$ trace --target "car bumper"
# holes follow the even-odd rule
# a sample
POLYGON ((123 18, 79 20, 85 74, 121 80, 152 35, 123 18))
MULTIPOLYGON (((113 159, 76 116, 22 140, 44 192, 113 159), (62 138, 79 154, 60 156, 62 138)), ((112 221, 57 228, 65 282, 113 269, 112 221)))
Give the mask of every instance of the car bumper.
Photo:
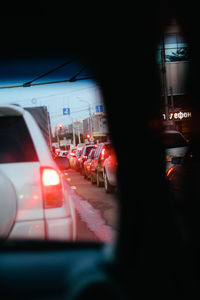
POLYGON ((53 219, 46 219, 45 222, 43 220, 29 221, 25 221, 17 222, 15 223, 9 236, 9 239, 34 239, 45 240, 43 239, 51 240, 74 241, 76 238, 76 231, 74 222, 73 222, 71 217, 67 218, 53 219))

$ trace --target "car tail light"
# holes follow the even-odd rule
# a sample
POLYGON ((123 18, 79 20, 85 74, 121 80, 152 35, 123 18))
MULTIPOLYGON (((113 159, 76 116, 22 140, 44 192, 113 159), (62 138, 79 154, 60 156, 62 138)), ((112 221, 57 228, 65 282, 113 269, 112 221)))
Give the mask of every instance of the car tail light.
POLYGON ((171 167, 167 172, 166 176, 167 174, 167 177, 169 177, 169 176, 173 170, 174 168, 175 167, 171 167))
POLYGON ((105 150, 107 149, 103 148, 101 152, 101 160, 104 160, 105 158, 105 150))
POLYGON ((41 172, 41 175, 42 187, 44 203, 44 208, 50 208, 61 207, 63 204, 64 200, 63 187, 61 178, 59 173, 57 170, 50 167, 42 167, 40 168, 41 172))

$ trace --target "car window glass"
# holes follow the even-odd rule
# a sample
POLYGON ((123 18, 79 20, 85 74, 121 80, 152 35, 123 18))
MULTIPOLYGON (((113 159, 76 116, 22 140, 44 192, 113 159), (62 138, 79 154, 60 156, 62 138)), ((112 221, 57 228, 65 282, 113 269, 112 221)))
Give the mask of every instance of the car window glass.
POLYGON ((179 134, 173 133, 169 133, 171 134, 163 134, 163 142, 165 147, 168 148, 172 148, 183 147, 187 146, 187 143, 183 136, 182 136, 179 134))
MULTIPOLYGON (((106 161, 106 156, 100 161, 94 159, 100 155, 102 149, 107 143, 111 143, 112 137, 108 127, 106 108, 103 98, 101 89, 94 77, 92 69, 86 61, 71 54, 51 55, 37 54, 32 53, 23 57, 21 53, 12 57, 0 58, 0 110, 8 111, 4 115, 0 114, 0 170, 12 183, 16 192, 16 198, 12 200, 16 207, 14 225, 7 238, 58 240, 71 241, 88 241, 113 243, 118 233, 118 203, 117 160, 110 164, 106 161), (87 161, 88 155, 92 160, 87 161)), ((0 219, 2 209, 0 205, 0 219)), ((3 203, 6 209, 10 209, 3 203)), ((8 225, 11 220, 7 220, 8 225)))
POLYGON ((1 116, 0 119, 0 163, 13 163, 26 162, 30 162, 39 161, 30 135, 27 129, 26 125, 24 121, 21 117, 11 116, 1 116))

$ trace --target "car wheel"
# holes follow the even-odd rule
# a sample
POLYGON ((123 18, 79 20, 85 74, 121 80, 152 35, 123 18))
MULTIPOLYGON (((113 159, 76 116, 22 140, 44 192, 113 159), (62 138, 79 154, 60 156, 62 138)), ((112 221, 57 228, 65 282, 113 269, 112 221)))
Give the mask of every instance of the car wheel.
POLYGON ((114 188, 109 182, 106 172, 104 174, 104 185, 106 193, 110 193, 114 192, 114 188))
POLYGON ((98 172, 97 173, 97 187, 101 187, 105 184, 104 183, 100 181, 100 176, 98 172))
POLYGON ((84 177, 85 175, 85 171, 83 166, 82 168, 81 173, 84 177))
POLYGON ((95 184, 95 181, 93 175, 91 173, 91 177, 90 180, 91 178, 91 183, 94 184, 95 184))

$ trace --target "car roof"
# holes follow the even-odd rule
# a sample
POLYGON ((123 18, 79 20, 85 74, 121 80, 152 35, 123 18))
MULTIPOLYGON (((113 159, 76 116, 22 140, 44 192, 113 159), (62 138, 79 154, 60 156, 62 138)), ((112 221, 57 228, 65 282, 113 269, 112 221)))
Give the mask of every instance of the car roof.
POLYGON ((182 134, 178 131, 174 130, 165 130, 164 129, 163 134, 182 134))
POLYGON ((22 107, 15 105, 0 105, 0 116, 5 116, 3 115, 9 116, 7 115, 12 116, 22 116, 25 112, 25 111, 22 107))

